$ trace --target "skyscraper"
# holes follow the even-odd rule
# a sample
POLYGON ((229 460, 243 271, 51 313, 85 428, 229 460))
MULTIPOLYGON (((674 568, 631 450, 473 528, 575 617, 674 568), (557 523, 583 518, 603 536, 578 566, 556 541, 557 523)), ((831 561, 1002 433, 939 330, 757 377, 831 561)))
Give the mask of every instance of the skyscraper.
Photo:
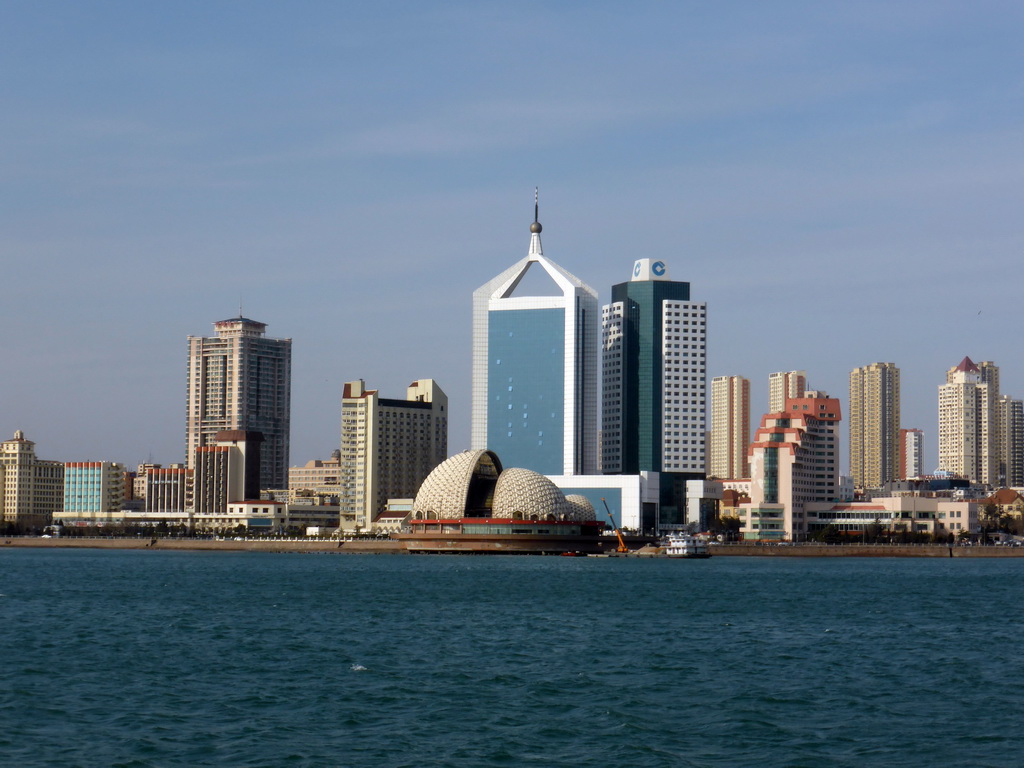
POLYGON ((342 520, 350 518, 358 529, 367 530, 384 510, 389 498, 413 498, 430 472, 447 458, 448 401, 444 391, 431 379, 422 379, 409 384, 406 400, 380 398, 377 390, 366 389, 364 380, 346 382, 342 402, 341 447, 338 472, 342 520))
POLYGON ((706 303, 690 301, 690 283, 670 280, 665 262, 649 259, 636 260, 630 281, 612 286, 612 302, 602 309, 603 381, 602 462, 604 474, 661 473, 661 525, 684 522, 685 481, 705 478, 706 380, 706 303))
POLYGON ((265 337, 266 324, 239 316, 231 319, 215 323, 216 337, 188 337, 189 351, 187 374, 187 458, 190 469, 195 466, 195 449, 213 444, 218 432, 238 430, 263 433, 259 485, 261 489, 286 487, 289 456, 291 339, 274 339, 265 337))
POLYGON ((966 478, 972 482, 990 484, 997 483, 997 468, 994 439, 996 431, 994 404, 998 394, 998 369, 992 362, 983 362, 984 369, 965 356, 961 363, 947 371, 947 383, 939 386, 939 468, 966 478))
POLYGON ((596 472, 597 378, 597 292, 543 255, 536 209, 528 255, 476 290, 473 296, 472 439, 473 450, 488 449, 498 454, 505 466, 526 468, 547 475, 592 474, 596 472), (551 282, 554 295, 517 295, 517 288, 530 269, 540 269, 551 282))
POLYGON ((899 465, 900 405, 900 370, 892 363, 874 363, 853 370, 850 375, 850 397, 849 404, 851 473, 856 487, 876 489, 897 478, 899 465))
POLYGON ((769 398, 768 413, 776 413, 785 409, 785 403, 788 398, 794 398, 803 397, 807 387, 807 376, 806 371, 799 371, 778 372, 769 374, 769 398))
POLYGON ((749 464, 748 451, 750 440, 750 381, 742 376, 723 376, 712 379, 711 406, 712 410, 709 466, 708 475, 720 479, 749 478, 749 464))

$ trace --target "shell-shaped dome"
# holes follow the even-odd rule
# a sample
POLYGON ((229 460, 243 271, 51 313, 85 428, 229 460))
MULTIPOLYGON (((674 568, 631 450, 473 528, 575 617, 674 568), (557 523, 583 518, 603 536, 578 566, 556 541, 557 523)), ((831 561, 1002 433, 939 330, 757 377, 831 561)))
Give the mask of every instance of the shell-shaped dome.
POLYGON ((563 520, 566 511, 565 498, 561 490, 548 478, 538 473, 522 468, 510 468, 500 473, 495 490, 492 517, 506 519, 543 520, 563 520))
POLYGON ((451 457, 434 468, 421 485, 414 501, 412 515, 413 519, 458 519, 465 516, 471 484, 475 474, 494 479, 501 471, 501 464, 496 454, 488 450, 464 451, 451 457))
POLYGON ((591 501, 584 496, 576 494, 565 496, 566 505, 568 510, 566 519, 578 522, 588 522, 597 521, 595 509, 591 501))

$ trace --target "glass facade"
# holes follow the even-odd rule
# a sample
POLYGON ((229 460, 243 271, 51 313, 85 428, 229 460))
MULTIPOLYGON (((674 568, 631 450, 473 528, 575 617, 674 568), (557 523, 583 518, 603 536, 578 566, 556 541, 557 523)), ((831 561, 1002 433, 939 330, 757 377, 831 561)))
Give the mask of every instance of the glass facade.
POLYGON ((764 449, 764 501, 767 503, 779 503, 779 477, 778 448, 774 447, 769 447, 764 449))
POLYGON ((564 400, 565 313, 563 309, 523 309, 491 311, 488 322, 488 341, 487 446, 500 456, 505 466, 526 468, 544 474, 558 475, 563 471, 564 437, 564 400))
POLYGON ((612 289, 612 302, 622 302, 625 309, 622 368, 623 376, 621 399, 622 462, 620 474, 635 474, 641 471, 663 471, 662 454, 664 415, 662 411, 663 389, 663 320, 662 305, 664 301, 688 301, 690 294, 690 283, 662 281, 633 281, 614 285, 612 289))

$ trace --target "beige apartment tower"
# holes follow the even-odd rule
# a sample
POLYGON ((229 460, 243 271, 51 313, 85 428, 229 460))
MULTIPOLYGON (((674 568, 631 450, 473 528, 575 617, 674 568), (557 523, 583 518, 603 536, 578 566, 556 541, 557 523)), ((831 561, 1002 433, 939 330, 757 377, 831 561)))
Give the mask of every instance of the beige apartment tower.
POLYGON ((998 397, 999 368, 990 362, 976 364, 967 356, 958 365, 947 371, 946 384, 939 386, 939 468, 953 473, 976 483, 993 485, 998 483, 996 404, 998 397))
POLYGON ((380 398, 377 391, 366 389, 363 379, 345 383, 342 402, 341 453, 339 473, 341 519, 354 518, 357 530, 370 530, 374 521, 385 509, 389 498, 414 498, 419 487, 431 470, 447 458, 448 403, 445 393, 432 379, 422 379, 409 384, 406 400, 380 398))
POLYGON ((900 370, 892 363, 874 363, 853 370, 850 375, 849 425, 851 474, 856 488, 877 489, 898 477, 900 464, 900 370))
POLYGON ((742 376, 723 376, 712 379, 711 404, 712 412, 708 475, 720 479, 748 478, 750 474, 748 452, 750 440, 750 381, 742 376))
POLYGON ((806 371, 798 371, 777 372, 769 374, 769 398, 768 413, 775 413, 785 410, 786 399, 803 397, 807 387, 807 376, 806 371))
POLYGON ((187 457, 190 469, 195 467, 195 449, 214 444, 216 435, 223 431, 261 432, 262 437, 259 488, 285 488, 287 483, 289 459, 291 339, 274 339, 265 336, 266 324, 240 316, 215 323, 216 337, 189 337, 187 380, 187 457))

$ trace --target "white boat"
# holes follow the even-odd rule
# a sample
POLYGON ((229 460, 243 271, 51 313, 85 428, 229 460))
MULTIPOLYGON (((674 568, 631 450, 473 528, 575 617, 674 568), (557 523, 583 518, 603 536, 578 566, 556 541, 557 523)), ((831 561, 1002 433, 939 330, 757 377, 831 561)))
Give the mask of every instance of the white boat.
POLYGON ((665 556, 675 558, 707 558, 711 557, 707 542, 702 539, 686 533, 670 534, 665 548, 665 556))

